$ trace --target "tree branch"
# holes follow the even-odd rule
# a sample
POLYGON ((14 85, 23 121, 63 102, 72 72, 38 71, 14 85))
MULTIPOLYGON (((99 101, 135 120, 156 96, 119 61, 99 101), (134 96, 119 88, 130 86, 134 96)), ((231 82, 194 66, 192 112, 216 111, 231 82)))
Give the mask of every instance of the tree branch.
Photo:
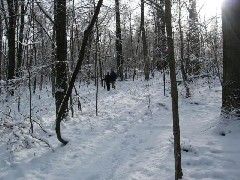
POLYGON ((51 22, 53 25, 54 23, 54 22, 50 16, 43 8, 40 4, 42 2, 37 2, 36 0, 36 3, 39 8, 44 14, 51 22))
POLYGON ((162 13, 164 13, 164 11, 161 5, 157 3, 152 0, 145 0, 146 3, 150 3, 154 5, 155 7, 156 8, 160 10, 161 10, 162 13))

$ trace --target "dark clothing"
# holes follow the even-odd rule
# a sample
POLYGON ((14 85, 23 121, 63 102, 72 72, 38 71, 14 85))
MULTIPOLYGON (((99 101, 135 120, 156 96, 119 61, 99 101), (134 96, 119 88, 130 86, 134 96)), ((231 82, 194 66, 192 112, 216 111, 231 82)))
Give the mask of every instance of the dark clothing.
POLYGON ((110 91, 110 84, 112 84, 112 88, 116 89, 115 88, 115 82, 117 78, 117 74, 113 71, 112 70, 110 74, 109 75, 109 71, 103 80, 104 81, 106 82, 107 90, 110 91))
POLYGON ((110 76, 112 81, 116 81, 117 77, 117 74, 113 71, 111 71, 110 76))
POLYGON ((117 74, 113 71, 111 71, 110 76, 111 78, 112 88, 116 89, 115 88, 115 82, 117 78, 117 74))
POLYGON ((112 85, 112 88, 115 89, 115 81, 111 81, 112 85))
POLYGON ((110 91, 110 90, 111 76, 108 74, 110 73, 108 73, 103 80, 106 82, 107 90, 110 91))
POLYGON ((111 79, 112 80, 110 75, 108 73, 103 80, 105 80, 106 83, 111 83, 111 79))
POLYGON ((107 89, 107 91, 110 91, 110 83, 106 83, 107 89))

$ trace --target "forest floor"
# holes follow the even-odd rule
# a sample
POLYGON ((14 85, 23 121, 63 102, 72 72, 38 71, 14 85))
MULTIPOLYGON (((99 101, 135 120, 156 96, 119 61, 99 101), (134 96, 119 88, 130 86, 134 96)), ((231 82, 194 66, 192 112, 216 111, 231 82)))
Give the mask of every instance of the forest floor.
MULTIPOLYGON (((23 149, 9 153, 8 146, 4 141, 0 140, 0 180, 33 180, 37 179, 54 180, 168 180, 174 180, 174 163, 172 118, 170 88, 169 81, 166 87, 166 96, 164 96, 162 76, 158 75, 153 79, 146 81, 140 79, 133 81, 116 82, 116 89, 109 92, 99 86, 98 103, 98 116, 96 116, 96 88, 92 85, 81 85, 79 90, 82 106, 82 112, 75 109, 74 116, 61 123, 63 136, 70 141, 66 146, 62 146, 55 136, 55 117, 54 100, 47 86, 41 91, 37 91, 33 99, 33 106, 43 110, 39 114, 39 121, 45 130, 53 136, 43 137, 50 143, 54 150, 38 146, 27 149, 23 149)), ((239 180, 240 174, 240 145, 239 141, 240 135, 240 121, 233 119, 220 119, 221 105, 221 87, 217 80, 210 80, 206 78, 194 81, 190 87, 192 95, 189 99, 184 98, 184 88, 179 85, 179 103, 181 135, 183 180, 239 180)), ((1 112, 7 106, 5 102, 1 108, 1 112)), ((28 99, 22 101, 28 103, 28 99)))

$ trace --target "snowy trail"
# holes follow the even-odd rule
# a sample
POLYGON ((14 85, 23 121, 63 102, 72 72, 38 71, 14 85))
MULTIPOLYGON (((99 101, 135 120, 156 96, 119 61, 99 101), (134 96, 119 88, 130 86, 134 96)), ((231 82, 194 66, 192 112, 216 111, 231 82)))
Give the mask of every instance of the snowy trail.
POLYGON ((17 165, 16 170, 6 176, 5 179, 12 179, 17 176, 20 179, 66 179, 67 176, 70 179, 158 179, 158 174, 155 173, 156 170, 164 171, 166 174, 165 178, 169 177, 169 171, 174 171, 172 161, 169 161, 169 155, 172 155, 171 143, 169 140, 172 130, 171 121, 166 122, 166 118, 156 122, 155 112, 150 112, 150 108, 148 108, 148 103, 147 95, 138 94, 138 91, 144 91, 145 87, 143 89, 137 88, 134 90, 123 89, 109 92, 103 91, 101 95, 105 98, 100 99, 100 116, 89 118, 89 114, 94 113, 94 107, 88 108, 84 115, 77 113, 77 117, 81 118, 81 124, 78 118, 71 120, 63 131, 66 137, 70 138, 70 143, 64 147, 58 147, 54 153, 48 152, 46 158, 42 157, 36 158, 25 164, 17 165), (169 166, 163 166, 161 161, 167 161, 171 162, 169 166))
MULTIPOLYGON (((117 103, 117 108, 106 109, 104 113, 107 121, 111 121, 111 123, 106 122, 106 126, 97 133, 99 136, 90 143, 94 146, 94 151, 90 151, 90 152, 81 163, 79 169, 79 163, 76 167, 70 170, 73 172, 73 179, 79 177, 79 173, 84 179, 159 179, 154 172, 161 167, 161 160, 166 161, 169 156, 169 148, 170 143, 167 137, 171 137, 171 123, 161 127, 159 122, 154 120, 149 116, 147 106, 143 107, 139 101, 147 102, 144 97, 135 96, 129 96, 127 91, 118 91, 109 93, 112 95, 107 97, 104 102, 108 103, 107 107, 114 107, 117 103), (107 112, 111 110, 111 116, 109 117, 107 112), (164 148, 158 148, 160 147, 166 147, 164 148)), ((104 122, 104 118, 100 120, 104 122)))
MULTIPOLYGON (((167 89, 168 96, 163 96, 163 89, 161 80, 152 80, 148 82, 141 81, 133 82, 117 82, 117 89, 109 92, 100 88, 99 97, 99 116, 95 116, 94 90, 88 92, 83 90, 88 95, 89 101, 84 103, 83 112, 77 112, 74 118, 62 123, 62 128, 63 136, 68 138, 70 141, 66 146, 62 146, 56 139, 56 137, 51 137, 51 142, 55 148, 54 152, 49 151, 44 153, 36 152, 35 158, 31 152, 26 152, 25 156, 29 155, 29 160, 20 160, 13 163, 9 167, 0 169, 0 179, 3 180, 43 180, 64 180, 68 179, 73 180, 174 180, 174 161, 172 128, 171 99, 169 95, 169 89, 167 89)), ((214 87, 213 89, 200 89, 193 97, 186 100, 180 97, 179 105, 180 109, 180 118, 182 146, 186 148, 189 152, 182 151, 182 164, 184 176, 184 180, 200 179, 223 180, 239 180, 240 174, 236 167, 240 167, 238 160, 240 157, 240 147, 232 148, 238 141, 238 136, 239 124, 236 124, 236 129, 229 127, 233 131, 224 138, 214 133, 211 126, 216 126, 217 119, 219 115, 221 102, 220 93, 216 94, 214 87)))

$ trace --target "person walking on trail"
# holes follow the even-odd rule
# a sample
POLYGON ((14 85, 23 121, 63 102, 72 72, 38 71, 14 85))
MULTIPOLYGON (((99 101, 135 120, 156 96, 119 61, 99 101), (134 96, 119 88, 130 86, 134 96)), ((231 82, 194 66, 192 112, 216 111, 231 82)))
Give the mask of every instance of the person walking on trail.
POLYGON ((107 91, 110 91, 110 89, 111 77, 109 73, 109 71, 105 76, 105 78, 103 79, 106 83, 107 89, 107 91))
POLYGON ((112 69, 110 74, 112 86, 113 89, 115 89, 115 83, 117 78, 117 74, 115 73, 113 69, 112 69))

